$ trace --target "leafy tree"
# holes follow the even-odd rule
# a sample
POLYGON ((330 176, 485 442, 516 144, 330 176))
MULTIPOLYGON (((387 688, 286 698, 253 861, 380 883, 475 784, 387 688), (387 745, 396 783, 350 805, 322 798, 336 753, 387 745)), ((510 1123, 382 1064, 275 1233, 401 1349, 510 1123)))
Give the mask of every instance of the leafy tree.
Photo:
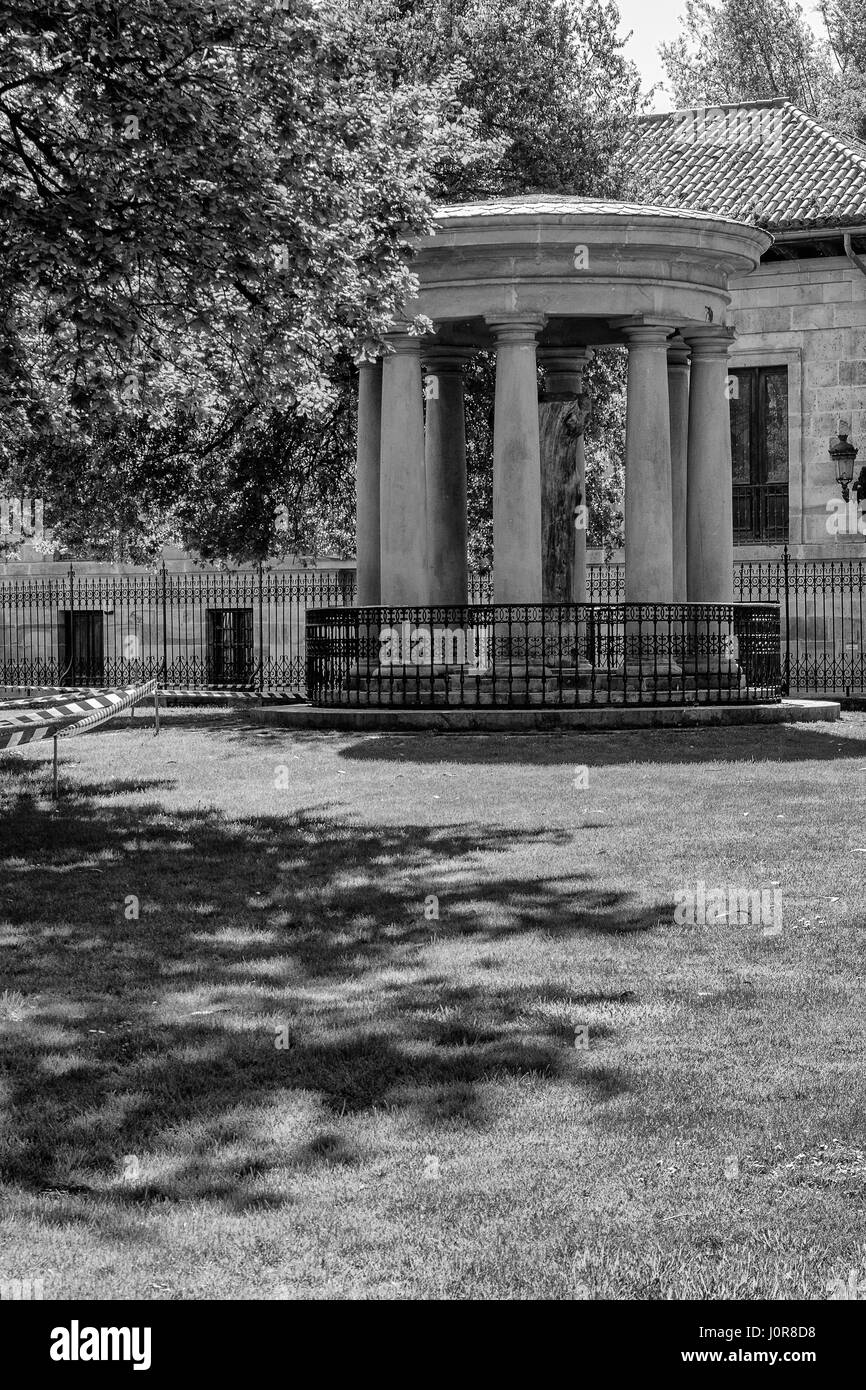
POLYGON ((806 19, 801 6, 789 0, 687 0, 683 34, 674 42, 659 46, 675 101, 685 106, 785 97, 844 137, 866 140, 866 0, 825 0, 818 8, 824 33, 816 35, 806 19))
MULTIPOLYGON (((35 434, 20 446, 14 464, 7 469, 2 490, 6 496, 39 497, 45 501, 46 548, 49 554, 114 562, 150 563, 156 558, 162 546, 177 539, 176 499, 186 482, 185 444, 194 427, 188 419, 156 430, 126 414, 109 419, 92 430, 86 440, 76 432, 35 434)), ((15 539, 7 537, 4 545, 0 538, 0 558, 17 554, 15 539)))
POLYGON ((818 115, 824 85, 831 72, 827 58, 798 4, 788 0, 687 0, 682 33, 677 40, 659 47, 677 105, 686 106, 765 99, 784 96, 811 114, 818 115))
POLYGON ((459 158, 439 166, 438 191, 445 202, 538 191, 620 197, 631 181, 623 146, 641 102, 639 70, 623 55, 624 40, 618 35, 619 11, 613 0, 428 0, 360 0, 362 14, 381 37, 385 52, 398 55, 394 72, 404 80, 419 80, 427 72, 450 77, 458 102, 479 114, 479 134, 490 142, 489 157, 470 164, 459 158))
POLYGON ((0 403, 8 434, 59 425, 85 429, 95 420, 130 409, 158 425, 179 408, 221 426, 261 405, 309 405, 336 353, 355 350, 383 328, 411 289, 410 238, 431 225, 429 128, 448 130, 448 80, 382 88, 356 40, 357 25, 327 0, 208 0, 0 0, 0 403))
MULTIPOLYGON (((354 450, 355 398, 350 386, 353 368, 350 358, 333 366, 329 393, 322 391, 311 416, 280 409, 252 411, 225 444, 210 448, 202 427, 183 415, 159 427, 126 414, 99 422, 85 442, 80 436, 56 433, 36 437, 20 450, 14 465, 7 470, 4 494, 45 498, 45 523, 54 553, 118 562, 152 563, 166 543, 182 543, 209 561, 263 559, 270 556, 334 553, 347 557, 353 554, 354 477, 348 461, 354 450)), ((17 554, 15 543, 0 540, 0 548, 17 554)))
MULTIPOLYGON (((65 544, 80 544, 87 529, 114 556, 153 554, 167 532, 209 555, 258 556, 276 551, 350 547, 353 450, 352 357, 391 317, 411 285, 410 240, 427 227, 433 198, 445 201, 545 189, 608 197, 631 194, 622 150, 640 104, 638 71, 623 58, 616 5, 604 0, 361 0, 349 14, 336 4, 283 0, 280 8, 219 0, 205 11, 196 0, 48 1, 48 10, 0 1, 12 24, 0 45, 0 190, 11 193, 11 211, 0 219, 0 284, 17 286, 2 314, 0 404, 28 445, 7 451, 7 474, 29 491, 46 494, 48 517, 65 544), (141 502, 137 531, 133 507, 115 505, 121 489, 141 502)), ((492 416, 493 364, 480 360, 469 384, 470 507, 480 560, 489 549, 490 452, 484 421, 492 416)))
POLYGON ((836 71, 825 89, 820 113, 823 120, 841 133, 866 141, 866 0, 827 0, 819 8, 826 31, 829 52, 836 71))
POLYGON ((612 348, 597 351, 585 371, 586 390, 592 406, 585 433, 587 506, 589 514, 588 544, 603 549, 608 558, 614 549, 624 544, 624 502, 626 411, 626 390, 627 352, 623 349, 612 348))
POLYGON ((352 386, 355 368, 348 358, 333 367, 328 392, 311 415, 277 409, 250 417, 231 448, 192 460, 192 486, 188 486, 177 511, 183 541, 211 561, 230 556, 241 560, 334 554, 342 558, 354 558, 354 471, 356 396, 352 386))

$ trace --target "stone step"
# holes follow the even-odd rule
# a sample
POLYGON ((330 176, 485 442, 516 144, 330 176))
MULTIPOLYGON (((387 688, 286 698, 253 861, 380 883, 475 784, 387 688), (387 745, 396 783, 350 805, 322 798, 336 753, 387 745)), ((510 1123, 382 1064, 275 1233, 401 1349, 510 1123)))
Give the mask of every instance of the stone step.
POLYGON ((745 677, 740 673, 737 682, 727 672, 647 675, 607 671, 550 673, 550 668, 537 668, 543 675, 526 677, 525 669, 503 676, 465 671, 462 675, 451 670, 436 676, 421 675, 416 667, 406 676, 393 667, 386 672, 349 673, 343 688, 349 697, 348 703, 426 707, 472 705, 509 707, 546 705, 561 708, 597 703, 637 704, 698 703, 717 690, 739 695, 748 692, 745 677))
POLYGON ((464 691, 462 698, 459 694, 438 694, 432 698, 412 692, 377 690, 354 692, 343 707, 425 709, 446 708, 542 708, 554 710, 612 706, 640 707, 673 705, 678 706, 714 703, 711 691, 683 692, 639 692, 597 688, 595 692, 575 691, 560 700, 535 692, 508 695, 501 692, 485 691, 464 691))

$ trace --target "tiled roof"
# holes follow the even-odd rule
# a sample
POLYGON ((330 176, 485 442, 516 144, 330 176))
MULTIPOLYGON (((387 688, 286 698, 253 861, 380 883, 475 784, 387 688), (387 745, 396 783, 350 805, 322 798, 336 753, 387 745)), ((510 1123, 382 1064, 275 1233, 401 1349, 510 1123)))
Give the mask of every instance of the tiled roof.
POLYGON ((772 230, 865 224, 866 220, 866 146, 855 140, 840 138, 785 99, 707 107, 642 117, 634 159, 639 173, 651 179, 650 195, 656 201, 758 223, 772 230))
POLYGON ((700 212, 685 205, 681 208, 590 199, 558 194, 528 194, 457 204, 440 205, 436 210, 437 222, 481 217, 522 216, 587 216, 591 215, 632 216, 663 216, 667 218, 680 216, 684 219, 699 217, 711 221, 718 220, 719 215, 713 211, 700 212))

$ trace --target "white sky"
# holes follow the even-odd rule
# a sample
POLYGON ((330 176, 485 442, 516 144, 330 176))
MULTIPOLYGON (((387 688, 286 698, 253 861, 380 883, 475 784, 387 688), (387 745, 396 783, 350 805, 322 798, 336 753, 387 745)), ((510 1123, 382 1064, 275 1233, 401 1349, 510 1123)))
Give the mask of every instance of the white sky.
MULTIPOLYGON (((676 38, 680 31, 679 18, 685 11, 686 0, 618 0, 621 17, 621 34, 633 30, 633 36, 626 48, 626 55, 636 63, 643 76, 644 90, 665 78, 657 50, 659 44, 676 38)), ((799 0, 813 28, 819 31, 820 21, 815 4, 808 0, 799 0)), ((672 109, 674 104, 669 94, 661 90, 654 99, 654 108, 660 111, 672 109)))

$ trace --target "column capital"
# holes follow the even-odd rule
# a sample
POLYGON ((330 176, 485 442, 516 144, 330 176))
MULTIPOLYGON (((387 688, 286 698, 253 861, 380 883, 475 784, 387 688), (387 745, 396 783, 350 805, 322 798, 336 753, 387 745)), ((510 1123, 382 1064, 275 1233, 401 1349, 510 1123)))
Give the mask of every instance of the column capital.
POLYGON ((433 374, 455 372, 461 372, 477 353, 477 349, 471 347, 453 346, 442 344, 432 344, 422 348, 422 364, 427 372, 433 374))
POLYGON ((594 356, 594 350, 588 346, 580 346, 571 348, 550 346, 541 346, 539 350, 539 359, 546 371, 554 373, 581 373, 594 356))
POLYGON ((366 370, 381 371, 382 365, 382 355, 373 358, 367 357, 360 357, 356 359, 356 365, 359 373, 366 370))
POLYGON ((629 347, 633 345, 648 346, 665 346, 671 334, 677 330, 678 325, 668 320, 656 320, 646 316, 634 316, 629 318, 623 318, 610 320, 611 326, 620 330, 626 339, 629 347))
POLYGON ((687 370, 690 357, 690 348, 678 332, 673 338, 669 340, 667 350, 669 371, 678 370, 687 370))
POLYGON ((539 332, 543 329, 547 321, 547 316, 541 313, 528 311, 485 316, 486 324, 496 338, 497 343, 535 343, 539 332))
POLYGON ((687 326, 682 329, 682 336, 691 350, 693 362, 696 358, 726 357, 735 336, 735 329, 721 324, 704 323, 692 326, 687 326))
POLYGON ((566 398, 573 399, 579 396, 583 388, 583 374, 586 366, 593 356, 593 351, 590 347, 560 348, 547 346, 539 349, 538 356, 545 373, 545 386, 542 400, 548 401, 566 398))
POLYGON ((385 354, 391 356, 391 352, 415 354, 420 354, 421 348, 421 336, 411 333, 409 324, 396 324, 382 335, 382 340, 391 351, 385 354))

